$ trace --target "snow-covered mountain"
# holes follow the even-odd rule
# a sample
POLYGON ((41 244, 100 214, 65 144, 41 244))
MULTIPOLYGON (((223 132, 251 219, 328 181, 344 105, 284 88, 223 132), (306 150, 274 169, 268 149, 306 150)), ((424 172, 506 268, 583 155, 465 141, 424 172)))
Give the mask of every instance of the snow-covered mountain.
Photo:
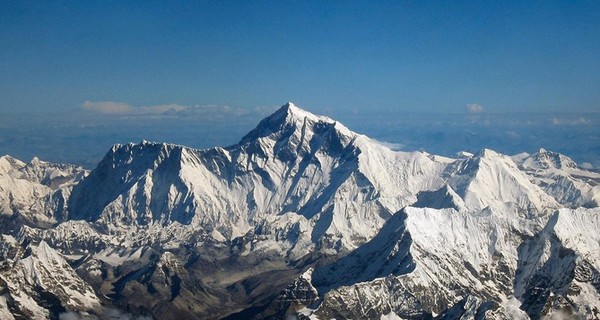
POLYGON ((72 312, 77 312, 83 316, 87 316, 99 312, 101 304, 99 299, 94 292, 91 286, 80 278, 73 269, 57 251, 48 246, 45 242, 41 241, 37 246, 28 248, 30 252, 27 257, 20 259, 13 264, 11 269, 1 275, 1 279, 4 286, 4 306, 0 308, 9 308, 15 318, 46 319, 57 316, 61 313, 72 312))
POLYGON ((394 152, 377 141, 354 132, 332 119, 311 114, 289 103, 265 119, 234 146, 200 150, 177 145, 148 142, 114 146, 91 173, 73 166, 52 164, 35 159, 28 164, 7 156, 0 158, 0 208, 4 223, 0 245, 0 316, 4 318, 51 318, 66 313, 92 319, 112 313, 159 318, 215 319, 222 318, 351 318, 536 319, 563 315, 576 318, 600 317, 600 248, 599 174, 582 169, 566 156, 546 151, 509 157, 487 149, 474 154, 464 152, 451 159, 422 152, 394 152))
POLYGON ((395 153, 365 137, 355 133, 331 119, 313 115, 289 103, 263 121, 238 144, 230 147, 205 150, 196 150, 181 146, 146 142, 113 147, 88 178, 75 187, 69 202, 69 218, 88 220, 112 230, 124 226, 168 225, 173 222, 193 226, 218 241, 228 241, 250 234, 277 234, 278 239, 293 237, 294 255, 304 255, 316 245, 336 252, 355 248, 374 236, 385 220, 402 207, 415 201, 417 193, 444 184, 441 174, 447 163, 434 161, 422 153, 395 153), (300 240, 292 235, 300 233, 300 240))
POLYGON ((58 222, 65 209, 66 200, 69 198, 71 187, 88 173, 81 167, 70 165, 47 163, 34 157, 28 164, 9 156, 1 156, 0 161, 0 215, 5 221, 8 216, 14 219, 22 220, 31 225, 44 226, 58 222))
POLYGON ((540 149, 537 153, 530 155, 526 153, 514 156, 513 159, 518 163, 520 168, 530 176, 534 178, 533 182, 541 187, 563 205, 574 208, 581 207, 597 207, 600 202, 600 173, 587 171, 581 168, 570 158, 561 154, 540 149))

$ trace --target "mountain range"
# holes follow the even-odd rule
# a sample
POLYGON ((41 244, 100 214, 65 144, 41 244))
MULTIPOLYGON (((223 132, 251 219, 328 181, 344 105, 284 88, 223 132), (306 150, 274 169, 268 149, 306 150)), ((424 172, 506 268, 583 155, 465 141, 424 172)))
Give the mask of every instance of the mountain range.
POLYGON ((28 164, 9 156, 0 157, 0 319, 13 319, 471 319, 598 319, 600 315, 600 173, 583 169, 567 156, 542 149, 533 154, 503 155, 487 148, 474 154, 462 152, 451 158, 420 152, 392 151, 380 142, 354 132, 333 119, 308 113, 289 102, 264 120, 233 146, 200 150, 177 145, 145 141, 112 147, 93 171, 72 165, 50 163, 34 158, 28 164))

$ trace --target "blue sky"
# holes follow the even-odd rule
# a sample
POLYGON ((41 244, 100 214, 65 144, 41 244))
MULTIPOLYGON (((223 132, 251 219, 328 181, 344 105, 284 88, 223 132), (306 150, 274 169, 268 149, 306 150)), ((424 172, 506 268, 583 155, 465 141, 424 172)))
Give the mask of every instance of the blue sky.
POLYGON ((600 2, 596 1, 313 1, 115 1, 0 1, 0 112, 59 112, 81 108, 85 102, 121 102, 131 106, 178 105, 216 105, 246 108, 269 107, 292 101, 313 111, 355 109, 420 111, 427 112, 464 112, 468 104, 478 104, 487 112, 592 112, 600 110, 600 2))
POLYGON ((279 106, 290 100, 310 111, 335 118, 352 129, 407 150, 422 150, 447 156, 462 150, 474 152, 486 146, 503 153, 534 152, 541 147, 566 154, 589 167, 600 168, 600 1, 120 1, 0 1, 0 154, 10 154, 26 160, 34 156, 53 161, 81 163, 91 168, 114 143, 138 142, 142 139, 182 144, 199 148, 233 144, 279 106))

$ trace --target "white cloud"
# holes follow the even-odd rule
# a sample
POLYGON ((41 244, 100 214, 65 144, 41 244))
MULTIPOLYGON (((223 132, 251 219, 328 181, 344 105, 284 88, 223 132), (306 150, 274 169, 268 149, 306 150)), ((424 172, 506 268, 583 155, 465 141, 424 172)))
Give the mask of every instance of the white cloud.
POLYGON ((82 109, 96 113, 105 114, 126 114, 131 112, 131 106, 125 103, 119 102, 105 101, 99 102, 85 101, 83 105, 82 104, 82 109))
POLYGON ((474 103, 470 104, 467 104, 466 108, 469 113, 479 113, 484 111, 484 107, 479 104, 474 103))
POLYGON ((136 113, 145 114, 157 114, 172 113, 170 112, 176 113, 187 109, 189 107, 185 106, 176 104, 164 104, 166 105, 145 106, 134 108, 133 109, 138 112, 136 113))
POLYGON ((372 141, 378 144, 388 148, 392 150, 397 151, 401 150, 405 147, 403 144, 399 143, 395 143, 383 141, 378 140, 371 138, 372 141))
POLYGON ((580 167, 587 170, 594 169, 594 167, 592 163, 588 162, 584 162, 580 164, 580 167))
POLYGON ((82 106, 82 109, 89 112, 107 115, 132 116, 191 116, 214 117, 221 117, 240 116, 256 114, 261 115, 267 115, 273 112, 275 108, 265 107, 245 108, 214 105, 199 105, 193 106, 174 104, 166 104, 146 106, 132 106, 126 102, 104 101, 97 102, 91 101, 85 101, 82 106))
POLYGON ((59 320, 82 320, 83 318, 78 314, 74 312, 67 312, 59 314, 59 320))
POLYGON ((570 118, 558 118, 556 117, 551 119, 551 123, 558 126, 565 125, 569 126, 569 125, 573 126, 580 125, 588 125, 592 122, 590 120, 584 117, 570 118))
POLYGON ((100 318, 104 320, 151 320, 152 318, 148 316, 137 316, 127 313, 122 312, 116 309, 106 309, 100 314, 100 318))
POLYGON ((84 110, 96 113, 105 114, 123 115, 140 114, 144 115, 153 114, 163 114, 169 112, 179 112, 187 109, 190 107, 174 104, 170 104, 135 107, 123 102, 105 101, 97 102, 89 101, 85 101, 81 108, 84 110))

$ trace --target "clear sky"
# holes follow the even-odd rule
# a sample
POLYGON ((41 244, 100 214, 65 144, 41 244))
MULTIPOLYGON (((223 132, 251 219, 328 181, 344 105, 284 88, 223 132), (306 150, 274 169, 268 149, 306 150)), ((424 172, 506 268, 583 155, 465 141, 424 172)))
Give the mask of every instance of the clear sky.
POLYGON ((292 101, 312 111, 377 109, 434 112, 464 112, 469 104, 472 111, 501 112, 594 112, 600 110, 600 1, 211 1, 22 1, 0 0, 0 112, 62 112, 85 107, 97 107, 98 102, 121 102, 113 109, 177 104, 182 106, 213 105, 241 108, 270 107, 292 101))

